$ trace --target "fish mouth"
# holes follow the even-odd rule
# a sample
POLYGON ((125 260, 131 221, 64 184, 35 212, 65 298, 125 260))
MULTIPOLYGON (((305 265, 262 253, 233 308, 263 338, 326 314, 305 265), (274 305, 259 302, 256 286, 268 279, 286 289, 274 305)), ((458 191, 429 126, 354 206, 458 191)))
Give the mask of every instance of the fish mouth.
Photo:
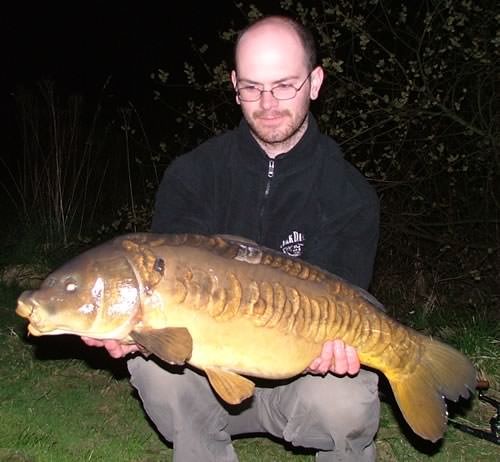
POLYGON ((45 323, 42 318, 40 312, 39 305, 33 300, 27 297, 21 296, 18 302, 16 309, 16 314, 23 318, 27 319, 29 323, 27 327, 30 335, 37 336, 51 334, 54 329, 50 326, 44 326, 45 323), (23 298, 27 298, 28 300, 24 302, 23 298))
POLYGON ((48 335, 55 335, 66 334, 82 336, 83 335, 87 335, 92 336, 89 334, 76 332, 74 331, 56 328, 46 328, 46 330, 41 330, 32 323, 29 323, 27 328, 29 335, 36 336, 36 337, 48 335))
POLYGON ((39 330, 31 323, 29 323, 27 329, 28 329, 28 333, 33 336, 40 336, 44 334, 39 330))
POLYGON ((26 303, 22 300, 18 300, 18 303, 16 309, 16 314, 23 318, 30 319, 33 313, 35 306, 31 303, 26 303))
POLYGON ((29 335, 37 337, 47 335, 56 335, 65 334, 90 337, 98 339, 121 338, 127 338, 129 329, 125 332, 122 332, 123 328, 120 328, 113 331, 101 331, 93 332, 85 329, 81 330, 76 330, 64 325, 55 325, 49 322, 48 319, 44 319, 40 312, 39 305, 33 300, 24 301, 19 298, 16 310, 16 314, 29 321, 27 328, 29 335))
POLYGON ((39 328, 35 327, 35 323, 38 321, 34 319, 35 317, 35 304, 31 303, 26 303, 19 299, 16 310, 16 314, 23 318, 27 319, 30 321, 27 327, 29 334, 35 336, 40 336, 44 334, 39 328))

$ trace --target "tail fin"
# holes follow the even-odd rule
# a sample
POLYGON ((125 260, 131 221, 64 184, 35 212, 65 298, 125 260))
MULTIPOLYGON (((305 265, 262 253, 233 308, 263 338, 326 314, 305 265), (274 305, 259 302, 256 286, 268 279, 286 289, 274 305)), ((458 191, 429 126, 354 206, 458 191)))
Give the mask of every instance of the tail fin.
POLYGON ((443 436, 447 426, 447 413, 444 398, 456 401, 461 397, 467 398, 476 386, 476 371, 470 360, 457 350, 445 344, 427 337, 422 344, 424 351, 419 363, 411 374, 403 377, 399 376, 388 377, 396 400, 403 415, 413 431, 421 437, 435 442, 443 436))

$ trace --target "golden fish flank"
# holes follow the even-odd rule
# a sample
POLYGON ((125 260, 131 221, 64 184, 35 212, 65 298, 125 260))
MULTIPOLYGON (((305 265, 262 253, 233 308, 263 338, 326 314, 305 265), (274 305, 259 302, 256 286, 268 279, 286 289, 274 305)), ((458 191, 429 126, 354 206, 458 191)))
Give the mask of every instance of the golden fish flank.
POLYGON ((446 405, 443 397, 456 401, 460 396, 467 397, 476 384, 476 372, 470 361, 457 350, 408 328, 385 314, 380 303, 367 292, 321 269, 239 238, 230 236, 158 235, 145 233, 122 236, 84 253, 50 275, 38 291, 25 291, 18 300, 17 314, 29 319, 29 331, 34 335, 51 335, 66 333, 136 342, 167 362, 181 364, 187 362, 204 371, 214 390, 227 402, 235 404, 252 395, 255 384, 243 375, 272 379, 292 377, 301 373, 319 353, 325 340, 339 338, 356 347, 362 364, 380 370, 390 382, 397 402, 407 422, 418 435, 436 442, 446 430, 446 405))

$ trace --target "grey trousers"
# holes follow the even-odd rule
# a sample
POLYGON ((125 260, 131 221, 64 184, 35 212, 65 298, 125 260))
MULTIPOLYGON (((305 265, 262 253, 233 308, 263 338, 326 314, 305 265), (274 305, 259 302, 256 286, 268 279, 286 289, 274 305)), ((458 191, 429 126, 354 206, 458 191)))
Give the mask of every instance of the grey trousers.
POLYGON ((173 443, 175 462, 233 462, 238 461, 230 436, 247 433, 268 433, 285 440, 294 445, 318 450, 316 457, 317 462, 337 461, 360 462, 375 461, 375 446, 373 440, 378 428, 380 408, 378 393, 378 378, 376 374, 362 369, 356 377, 337 377, 331 374, 324 376, 304 375, 286 384, 269 387, 257 387, 254 397, 235 407, 226 405, 217 398, 204 375, 188 368, 173 372, 160 367, 155 361, 146 359, 139 355, 128 361, 131 382, 138 392, 146 412, 164 438, 173 443))

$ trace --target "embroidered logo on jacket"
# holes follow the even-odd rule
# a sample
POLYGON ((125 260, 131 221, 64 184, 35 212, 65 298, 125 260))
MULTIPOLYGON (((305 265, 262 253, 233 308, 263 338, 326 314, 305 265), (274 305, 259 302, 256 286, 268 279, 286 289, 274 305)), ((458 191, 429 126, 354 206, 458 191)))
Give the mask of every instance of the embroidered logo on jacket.
POLYGON ((297 231, 293 231, 287 238, 288 239, 283 240, 280 246, 282 252, 288 256, 297 257, 301 256, 303 252, 305 241, 305 237, 303 233, 297 231))

